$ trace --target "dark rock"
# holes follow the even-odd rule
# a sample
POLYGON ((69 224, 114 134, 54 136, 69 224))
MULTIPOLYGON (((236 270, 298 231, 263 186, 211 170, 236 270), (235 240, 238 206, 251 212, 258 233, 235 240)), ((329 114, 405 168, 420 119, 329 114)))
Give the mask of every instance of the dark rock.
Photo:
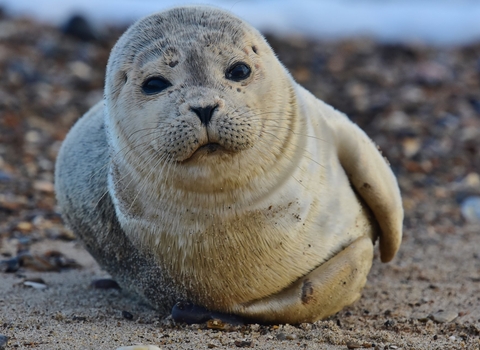
POLYGON ((20 267, 20 259, 17 257, 16 257, 9 259, 0 261, 0 272, 8 273, 12 273, 17 272, 20 267))
POLYGON ((99 280, 95 280, 91 283, 91 287, 97 289, 121 289, 121 288, 115 280, 111 279, 97 279, 99 280))
POLYGON ((74 15, 62 26, 62 30, 65 34, 70 35, 84 41, 91 41, 96 40, 98 36, 89 21, 84 17, 80 15, 74 15))
POLYGON ((134 316, 130 312, 123 310, 122 312, 122 316, 126 319, 128 320, 132 320, 134 316))
POLYGON ((242 340, 236 340, 234 344, 238 347, 251 347, 252 343, 252 341, 242 340))

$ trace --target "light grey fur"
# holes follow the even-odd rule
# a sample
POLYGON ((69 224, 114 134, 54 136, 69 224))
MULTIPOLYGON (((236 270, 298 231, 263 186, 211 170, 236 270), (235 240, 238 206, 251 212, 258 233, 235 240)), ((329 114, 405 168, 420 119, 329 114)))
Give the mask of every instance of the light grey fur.
POLYGON ((108 194, 107 177, 110 159, 103 120, 103 104, 101 101, 75 124, 63 144, 57 160, 55 179, 55 184, 57 200, 61 206, 63 218, 68 225, 84 243, 87 249, 102 267, 113 276, 122 287, 141 296, 161 312, 168 313, 176 301, 183 298, 177 291, 169 287, 171 285, 151 256, 137 250, 126 236, 118 222, 110 195, 108 194))

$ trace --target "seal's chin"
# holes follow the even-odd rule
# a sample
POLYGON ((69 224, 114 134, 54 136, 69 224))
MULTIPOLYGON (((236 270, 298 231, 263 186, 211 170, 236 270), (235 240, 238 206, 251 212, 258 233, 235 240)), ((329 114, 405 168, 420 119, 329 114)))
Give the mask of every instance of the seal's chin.
POLYGON ((230 155, 234 152, 228 150, 220 144, 216 143, 207 143, 197 148, 188 158, 181 161, 181 163, 186 163, 194 161, 204 160, 215 157, 221 156, 230 155))

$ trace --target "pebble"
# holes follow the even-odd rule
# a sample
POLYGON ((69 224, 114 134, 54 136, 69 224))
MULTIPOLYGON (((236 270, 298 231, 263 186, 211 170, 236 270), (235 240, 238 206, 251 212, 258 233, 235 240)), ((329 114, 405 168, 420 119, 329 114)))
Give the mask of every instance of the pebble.
POLYGON ((431 317, 433 320, 439 323, 447 323, 452 321, 459 316, 457 312, 449 311, 439 311, 437 312, 432 314, 431 317))
POLYGON ((4 350, 6 347, 8 343, 8 337, 4 335, 0 334, 0 350, 4 350))
POLYGON ((89 21, 85 17, 78 15, 74 15, 63 25, 62 29, 64 33, 75 37, 81 39, 79 40, 88 41, 95 40, 97 37, 97 35, 89 21))
POLYGON ((25 279, 23 283, 24 286, 31 287, 35 289, 43 290, 48 288, 47 284, 40 278, 34 278, 30 279, 25 279))
POLYGON ((33 227, 32 223, 24 221, 20 222, 19 222, 16 227, 17 229, 24 233, 31 232, 33 228, 33 227))
POLYGON ((252 343, 252 341, 242 340, 237 340, 234 342, 235 346, 240 347, 251 347, 252 343))
POLYGON ((97 289, 121 289, 117 282, 115 280, 111 279, 96 279, 98 280, 94 280, 91 284, 91 287, 97 289))
POLYGON ((125 346, 117 348, 116 350, 161 350, 160 348, 154 345, 135 345, 133 346, 125 346))
POLYGON ((219 319, 212 319, 207 321, 207 328, 210 329, 224 330, 228 328, 227 324, 223 322, 219 319))
POLYGON ((465 199, 461 204, 461 212, 466 221, 470 222, 471 223, 479 223, 480 221, 480 196, 470 196, 465 199))
POLYGON ((23 283, 25 286, 34 288, 35 289, 42 290, 48 288, 47 285, 39 283, 33 282, 28 282, 28 281, 23 283))
POLYGON ((53 193, 54 191, 54 184, 51 182, 42 180, 38 180, 33 182, 33 188, 38 191, 48 193, 53 193))
POLYGON ((12 273, 17 272, 20 267, 20 259, 17 257, 16 257, 9 259, 0 261, 0 272, 7 273, 12 273))
POLYGON ((298 338, 297 335, 293 334, 286 334, 282 332, 281 332, 276 335, 277 340, 296 340, 298 338))
POLYGON ((354 349, 367 348, 371 348, 376 346, 375 344, 371 343, 360 343, 352 341, 346 343, 347 349, 354 349))
POLYGON ((126 319, 128 320, 132 320, 134 316, 130 312, 123 310, 122 312, 122 316, 126 319))

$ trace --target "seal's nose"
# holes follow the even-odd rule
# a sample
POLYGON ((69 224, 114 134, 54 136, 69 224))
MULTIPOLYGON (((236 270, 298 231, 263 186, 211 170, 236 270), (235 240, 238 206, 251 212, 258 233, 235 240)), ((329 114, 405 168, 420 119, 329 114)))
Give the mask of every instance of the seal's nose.
POLYGON ((192 107, 190 108, 199 118, 202 123, 206 126, 207 126, 210 121, 215 110, 218 106, 218 104, 213 106, 212 105, 204 107, 192 107))

